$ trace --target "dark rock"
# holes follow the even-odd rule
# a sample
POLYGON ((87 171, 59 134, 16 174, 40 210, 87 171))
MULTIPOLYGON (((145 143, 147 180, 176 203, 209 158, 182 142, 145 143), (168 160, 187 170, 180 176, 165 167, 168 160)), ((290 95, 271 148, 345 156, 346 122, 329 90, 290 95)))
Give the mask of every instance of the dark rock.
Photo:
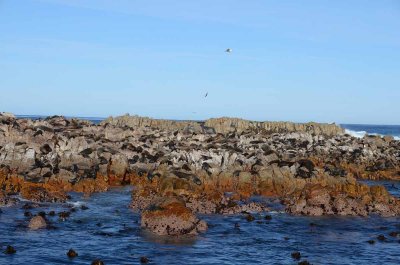
POLYGON ((141 257, 140 258, 140 263, 145 264, 149 263, 149 259, 147 257, 143 256, 141 257))
POLYGON ((301 258, 301 253, 297 251, 296 252, 292 252, 291 255, 292 258, 296 260, 300 260, 301 258))
POLYGON ((246 220, 249 222, 251 222, 255 220, 255 217, 254 216, 250 214, 246 214, 246 220))
POLYGON ((46 217, 46 213, 44 211, 40 211, 37 215, 38 215, 44 218, 46 217))
POLYGON ((15 248, 12 246, 9 245, 5 248, 7 249, 3 252, 6 254, 15 254, 16 252, 15 248))
POLYGON ((59 218, 63 220, 67 219, 70 215, 70 212, 62 211, 64 212, 61 212, 58 214, 59 218))
POLYGON ((24 216, 27 217, 31 217, 32 215, 32 213, 27 211, 25 213, 24 211, 24 216))
POLYGON ((310 265, 310 263, 306 260, 304 260, 300 262, 299 261, 298 265, 310 265))
POLYGON ((270 215, 266 215, 265 218, 265 220, 272 220, 272 216, 270 215))
POLYGON ((378 235, 377 238, 379 241, 385 241, 386 239, 387 238, 383 235, 378 235))
POLYGON ((375 241, 373 240, 368 240, 367 242, 372 245, 373 244, 375 244, 375 241))
POLYGON ((93 265, 104 265, 104 262, 101 260, 97 259, 95 260, 90 264, 93 265))
POLYGON ((67 256, 70 258, 74 258, 78 256, 78 254, 75 250, 71 249, 69 249, 68 253, 67 251, 67 256))

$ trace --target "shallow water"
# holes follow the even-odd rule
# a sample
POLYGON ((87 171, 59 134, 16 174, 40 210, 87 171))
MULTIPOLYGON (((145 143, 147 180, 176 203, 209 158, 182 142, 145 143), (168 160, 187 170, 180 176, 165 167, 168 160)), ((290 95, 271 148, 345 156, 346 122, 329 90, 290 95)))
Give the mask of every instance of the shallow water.
MULTIPOLYGON (((0 264, 90 264, 92 260, 99 258, 107 264, 140 264, 140 256, 146 256, 151 260, 150 264, 298 264, 291 257, 292 251, 300 251, 303 257, 314 264, 400 264, 400 238, 389 237, 391 231, 400 231, 400 217, 392 218, 384 218, 373 216, 365 218, 359 217, 298 217, 279 212, 272 213, 272 220, 266 221, 263 214, 257 215, 258 220, 249 223, 241 216, 202 216, 209 224, 209 231, 195 238, 177 239, 155 237, 140 229, 139 215, 128 208, 130 200, 130 188, 126 187, 105 193, 95 194, 87 199, 78 194, 73 194, 70 202, 78 209, 65 221, 59 220, 58 216, 48 217, 53 227, 45 230, 30 231, 26 228, 29 218, 24 217, 23 202, 14 207, 2 208, 3 212, 0 216, 0 247, 3 251, 7 245, 13 245, 18 253, 11 255, 0 253, 0 264), (69 248, 74 248, 80 256, 71 260, 65 255, 69 248), (387 237, 386 242, 379 242, 376 238, 380 233, 387 237), (373 238, 376 242, 373 246, 365 242, 373 238), (80 205, 87 205, 89 210, 81 210, 80 205), (235 228, 235 223, 239 223, 241 228, 235 228)), ((68 209, 66 203, 57 205, 48 205, 30 210, 33 214, 43 210, 47 213, 52 210, 59 212, 68 209)), ((390 184, 385 183, 392 191, 397 192, 390 184)))

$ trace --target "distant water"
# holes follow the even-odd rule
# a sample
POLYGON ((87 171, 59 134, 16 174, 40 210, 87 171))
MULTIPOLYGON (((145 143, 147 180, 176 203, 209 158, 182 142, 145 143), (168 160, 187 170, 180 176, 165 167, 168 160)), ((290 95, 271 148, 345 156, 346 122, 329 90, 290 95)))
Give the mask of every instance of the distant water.
MULTIPOLYGON (((94 124, 98 124, 102 121, 106 119, 105 118, 99 117, 82 117, 68 116, 64 116, 67 118, 75 118, 83 120, 88 120, 94 123, 94 124)), ((38 115, 16 115, 17 118, 26 119, 31 119, 33 120, 44 119, 52 116, 38 115)))
POLYGON ((393 136, 398 140, 400 140, 400 125, 372 125, 350 124, 342 124, 339 126, 341 126, 346 129, 346 133, 356 137, 362 137, 367 134, 374 135, 389 135, 393 136))
MULTIPOLYGON (((207 232, 196 237, 182 239, 152 236, 140 228, 140 215, 129 209, 131 187, 114 189, 105 193, 98 193, 86 198, 79 194, 73 192, 70 204, 77 208, 65 222, 56 217, 48 217, 52 227, 45 230, 31 231, 26 228, 29 218, 24 217, 23 203, 7 208, 3 208, 0 217, 0 249, 4 250, 7 245, 13 245, 18 253, 8 256, 0 251, 0 264, 29 264, 33 265, 50 264, 90 264, 92 260, 100 258, 108 265, 139 264, 140 256, 146 256, 151 260, 150 264, 173 264, 177 265, 196 264, 298 264, 291 257, 291 252, 300 251, 303 258, 314 264, 400 264, 400 237, 392 237, 388 234, 393 231, 400 231, 400 217, 384 218, 376 216, 364 217, 311 217, 293 216, 278 211, 271 213, 272 221, 265 220, 265 214, 256 215, 256 221, 249 222, 241 215, 223 216, 219 215, 201 216, 210 224, 207 232), (75 249, 79 256, 71 260, 65 255, 69 248, 75 249), (382 234, 388 239, 383 242, 378 241, 376 237, 382 234), (89 206, 89 210, 80 210, 81 205, 89 206), (367 240, 375 240, 376 244, 370 245, 367 240), (235 228, 235 223, 239 223, 241 228, 235 228)), ((46 204, 29 211, 35 214, 41 211, 49 212, 51 209, 57 212, 69 210, 66 204, 46 204)), ((385 183, 387 187, 398 193, 398 189, 393 187, 391 183, 385 183)))

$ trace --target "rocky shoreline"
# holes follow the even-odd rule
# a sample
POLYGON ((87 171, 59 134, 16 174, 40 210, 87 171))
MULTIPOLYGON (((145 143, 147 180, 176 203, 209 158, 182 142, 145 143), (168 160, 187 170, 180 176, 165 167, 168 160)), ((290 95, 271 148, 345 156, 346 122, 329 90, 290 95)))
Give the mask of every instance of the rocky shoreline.
POLYGON ((343 129, 334 124, 270 122, 257 122, 228 118, 211 119, 203 122, 157 120, 129 115, 107 119, 99 124, 56 116, 40 120, 18 119, 11 114, 1 113, 0 118, 0 206, 4 207, 15 203, 13 195, 19 193, 22 197, 35 202, 67 202, 69 190, 87 193, 106 191, 110 187, 124 185, 134 185, 131 207, 142 212, 141 225, 159 235, 195 234, 208 228, 195 214, 230 214, 260 212, 268 210, 264 204, 250 200, 253 195, 276 198, 284 204, 288 213, 299 215, 361 215, 378 214, 384 216, 400 216, 400 200, 390 195, 383 186, 367 186, 357 180, 400 180, 400 142, 390 137, 369 136, 359 139, 345 134, 343 129))

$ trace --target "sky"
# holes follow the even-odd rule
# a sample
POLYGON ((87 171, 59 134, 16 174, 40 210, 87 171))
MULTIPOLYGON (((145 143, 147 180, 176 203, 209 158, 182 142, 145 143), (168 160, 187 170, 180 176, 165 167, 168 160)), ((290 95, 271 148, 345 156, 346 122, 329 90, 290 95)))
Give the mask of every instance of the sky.
POLYGON ((0 110, 20 114, 105 117, 128 113, 157 118, 180 119, 203 119, 226 116, 257 120, 378 124, 400 124, 400 0, 342 0, 338 1, 324 0, 287 1, 281 0, 203 0, 199 1, 173 0, 0 0, 0 110), (232 53, 224 52, 231 47, 232 53))

